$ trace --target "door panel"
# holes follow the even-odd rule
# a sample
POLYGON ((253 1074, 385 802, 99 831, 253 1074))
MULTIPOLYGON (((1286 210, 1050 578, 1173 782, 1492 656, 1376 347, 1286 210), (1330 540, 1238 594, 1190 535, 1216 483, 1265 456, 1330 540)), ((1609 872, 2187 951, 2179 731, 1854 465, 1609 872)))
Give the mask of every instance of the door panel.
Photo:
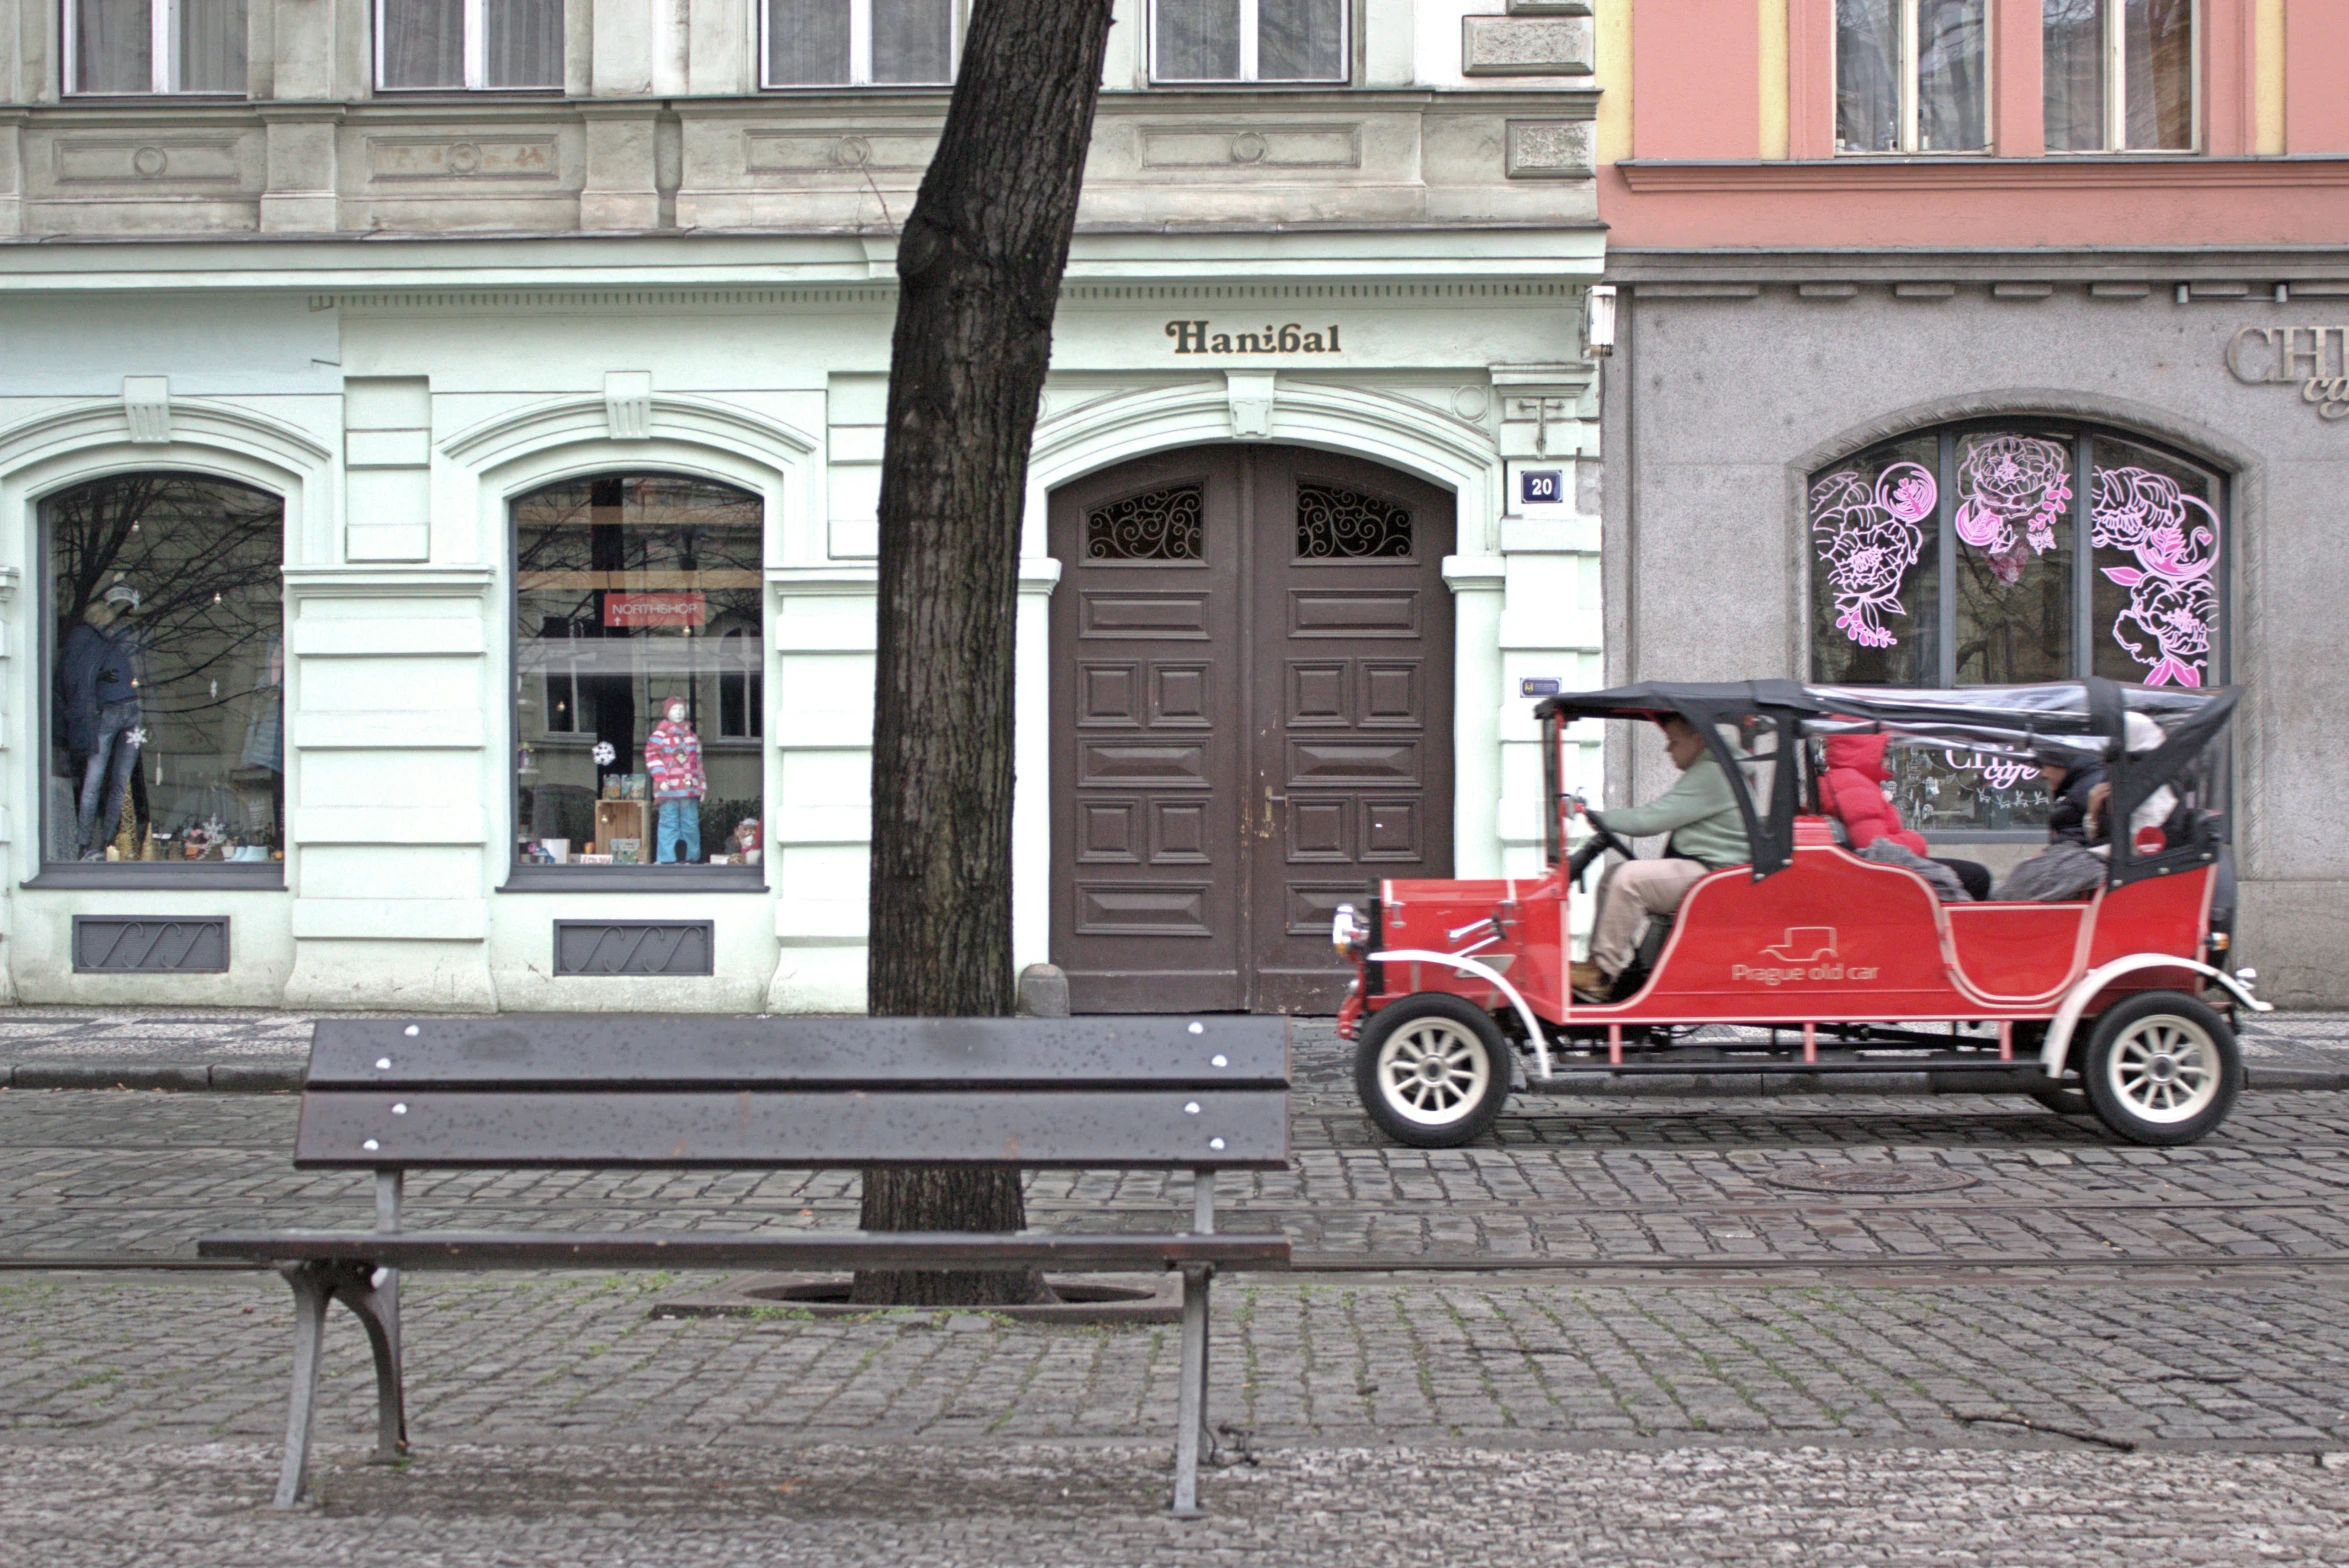
POLYGON ((1052 609, 1053 959, 1068 971, 1076 1010, 1334 1010, 1348 977, 1328 948, 1329 921, 1340 903, 1361 901, 1370 877, 1450 874, 1451 606, 1439 572, 1454 535, 1451 497, 1381 467, 1294 449, 1236 445, 1165 454, 1092 476, 1053 494, 1050 543, 1065 572, 1052 609))
POLYGON ((1340 903, 1360 904, 1373 877, 1440 877, 1450 875, 1452 605, 1439 566, 1455 540, 1452 497, 1389 469, 1301 449, 1263 448, 1250 450, 1251 545, 1257 630, 1250 652, 1257 703, 1250 761, 1256 810, 1251 869, 1250 1000, 1256 1011, 1334 1012, 1351 977, 1329 948, 1330 921, 1340 903))

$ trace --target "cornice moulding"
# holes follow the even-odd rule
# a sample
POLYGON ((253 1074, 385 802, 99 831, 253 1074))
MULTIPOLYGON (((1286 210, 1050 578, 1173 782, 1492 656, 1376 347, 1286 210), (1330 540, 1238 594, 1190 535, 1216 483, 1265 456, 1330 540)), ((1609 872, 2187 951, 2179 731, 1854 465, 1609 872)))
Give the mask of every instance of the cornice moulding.
POLYGON ((1797 161, 1621 161, 1614 165, 1631 191, 1661 193, 1849 193, 1903 191, 2001 191, 2325 188, 2349 187, 2349 157, 2227 158, 2192 156, 2137 158, 2083 156, 2004 159, 1891 159, 1863 157, 1797 161))

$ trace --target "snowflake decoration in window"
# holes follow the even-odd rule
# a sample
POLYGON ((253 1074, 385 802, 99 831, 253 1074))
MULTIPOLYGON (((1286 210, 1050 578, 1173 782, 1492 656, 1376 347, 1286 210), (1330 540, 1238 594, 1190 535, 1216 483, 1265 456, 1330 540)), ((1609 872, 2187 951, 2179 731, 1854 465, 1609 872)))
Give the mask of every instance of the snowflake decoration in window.
POLYGON ((598 740, 590 751, 594 762, 600 767, 610 767, 617 759, 618 752, 611 742, 598 740))
POLYGON ((1904 461, 1889 465, 1870 487, 1857 470, 1844 470, 1817 481, 1810 494, 1811 526, 1835 596, 1836 627, 1862 647, 1891 647, 1899 640, 1883 623, 1883 616, 1907 614, 1898 597, 1907 571, 1918 562, 1924 538, 1921 522, 1933 514, 1939 497, 1933 475, 1919 463, 1904 461))

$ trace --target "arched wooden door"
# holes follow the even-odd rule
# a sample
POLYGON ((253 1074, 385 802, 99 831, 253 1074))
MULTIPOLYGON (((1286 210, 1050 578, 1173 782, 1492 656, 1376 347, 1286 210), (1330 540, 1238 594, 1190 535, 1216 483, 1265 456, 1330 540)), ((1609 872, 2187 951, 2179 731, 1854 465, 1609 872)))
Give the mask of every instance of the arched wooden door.
POLYGON ((1304 449, 1237 445, 1181 449, 1085 477, 1053 493, 1050 544, 1064 571, 1052 603, 1053 960, 1068 972, 1077 1011, 1334 1011, 1349 978, 1328 944, 1337 904, 1359 901, 1373 877, 1448 877, 1452 859, 1452 608, 1439 566, 1454 544, 1451 496, 1380 465, 1304 449))

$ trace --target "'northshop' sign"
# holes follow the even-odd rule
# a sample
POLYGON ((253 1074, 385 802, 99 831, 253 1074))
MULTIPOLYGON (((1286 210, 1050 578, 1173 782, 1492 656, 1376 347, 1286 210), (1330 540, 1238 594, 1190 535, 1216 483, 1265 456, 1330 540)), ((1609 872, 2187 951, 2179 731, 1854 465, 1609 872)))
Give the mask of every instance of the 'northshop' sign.
POLYGON ((1234 355, 1239 354, 1316 354, 1341 352, 1339 325, 1332 323, 1324 330, 1308 330, 1293 322, 1277 327, 1267 324, 1261 330, 1232 333, 1212 331, 1211 320, 1176 320, 1165 323, 1165 335, 1174 341, 1176 354, 1234 355))

